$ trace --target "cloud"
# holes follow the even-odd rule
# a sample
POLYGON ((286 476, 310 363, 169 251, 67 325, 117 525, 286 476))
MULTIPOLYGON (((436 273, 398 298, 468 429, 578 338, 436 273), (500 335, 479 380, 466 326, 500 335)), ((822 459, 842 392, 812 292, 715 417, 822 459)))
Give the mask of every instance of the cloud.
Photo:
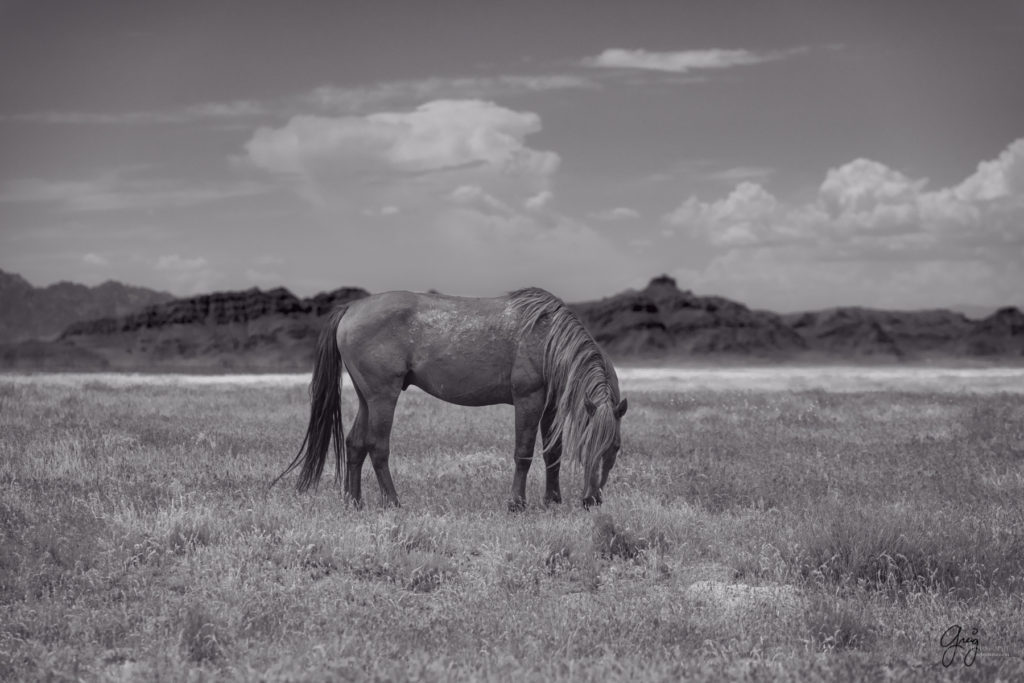
POLYGON ((949 248, 975 243, 1024 243, 1024 139, 1013 142, 996 160, 981 162, 976 172, 955 186, 928 191, 926 179, 915 179, 875 161, 860 158, 828 171, 813 201, 800 204, 783 203, 757 183, 743 181, 725 198, 707 202, 691 196, 666 217, 666 221, 717 247, 731 247, 798 243, 847 248, 847 253, 884 250, 908 251, 949 248))
POLYGON ((741 182, 727 197, 711 202, 703 202, 692 196, 666 217, 669 224, 689 228, 692 233, 707 239, 713 246, 724 247, 749 246, 765 240, 767 235, 777 231, 776 222, 779 212, 779 201, 757 183, 741 182))
POLYGON ((361 214, 364 216, 376 218, 385 218, 399 215, 402 211, 401 207, 389 204, 384 206, 371 206, 361 210, 361 214))
POLYGON ((177 254, 161 255, 155 263, 155 269, 164 271, 187 272, 199 270, 205 268, 208 264, 207 260, 203 257, 184 258, 177 254))
MULTIPOLYGON (((173 291, 185 294, 207 293, 223 287, 225 283, 225 271, 221 268, 214 268, 205 257, 200 256, 190 257, 184 257, 176 253, 159 256, 153 265, 154 269, 162 274, 162 280, 169 283, 167 287, 173 291)), ((253 280, 256 273, 261 272, 251 268, 245 271, 246 279, 253 280)))
POLYGON ((617 207, 590 214, 594 219, 607 222, 634 220, 640 217, 640 213, 634 209, 627 207, 617 207))
POLYGON ((774 174, 775 170, 769 167, 755 166, 738 166, 710 173, 707 177, 713 180, 732 184, 744 181, 764 181, 774 174))
POLYGON ((306 199, 315 214, 321 216, 326 239, 344 240, 346 248, 338 251, 338 269, 371 288, 384 281, 387 287, 431 287, 460 293, 496 292, 529 285, 545 286, 565 297, 584 297, 595 288, 609 292, 627 285, 640 269, 590 226, 554 211, 552 183, 561 161, 556 152, 532 148, 527 141, 543 127, 539 115, 479 100, 436 100, 407 111, 386 111, 357 116, 295 116, 280 127, 256 130, 246 145, 249 162, 306 199), (368 214, 386 205, 402 208, 385 226, 368 214))
POLYGON ((385 82, 364 86, 323 85, 298 98, 302 109, 307 112, 311 110, 328 114, 358 114, 380 107, 410 105, 441 99, 488 99, 508 97, 528 93, 563 90, 601 88, 598 83, 583 76, 572 74, 541 74, 537 75, 507 75, 441 78, 437 77, 421 79, 385 82))
POLYGON ((605 50, 597 56, 585 58, 582 63, 587 66, 599 68, 634 69, 679 73, 686 73, 697 70, 718 69, 762 63, 781 59, 795 51, 757 53, 744 49, 716 49, 663 52, 654 52, 641 49, 630 49, 612 48, 605 50))
POLYGON ((1015 141, 994 160, 980 162, 977 171, 952 190, 956 198, 962 201, 987 201, 1010 197, 1024 197, 1024 138, 1015 141))
POLYGON ((452 203, 466 207, 470 207, 493 215, 506 216, 516 216, 519 212, 507 203, 490 194, 478 185, 461 185, 451 192, 449 198, 452 203))
POLYGON ((142 110, 118 112, 46 111, 0 115, 0 121, 8 121, 55 125, 90 125, 111 126, 134 125, 176 125, 206 123, 237 125, 275 118, 284 119, 304 113, 315 113, 325 115, 361 114, 380 107, 411 106, 438 99, 486 99, 512 97, 528 93, 565 90, 596 89, 602 87, 596 81, 577 74, 514 74, 488 76, 442 77, 382 82, 368 85, 344 86, 325 84, 308 91, 266 101, 244 100, 199 103, 162 110, 142 110))
MULTIPOLYGON (((627 286, 646 270, 632 255, 625 254, 585 224, 560 214, 491 210, 485 204, 457 205, 438 215, 433 227, 437 240, 443 244, 452 262, 472 264, 473 273, 487 273, 487 285, 501 291, 531 285, 549 288, 563 298, 573 300, 591 297, 595 290, 611 293, 627 286)), ((443 278, 458 278, 459 274, 439 274, 440 286, 448 287, 443 278)))
POLYGON ((103 267, 109 265, 109 261, 104 257, 95 253, 90 252, 82 255, 82 261, 88 265, 92 266, 103 267))
POLYGON ((1024 139, 1011 143, 996 159, 982 162, 974 173, 951 187, 928 190, 928 179, 916 179, 873 160, 857 159, 828 171, 813 200, 801 203, 783 202, 757 183, 743 181, 724 197, 707 202, 691 196, 665 217, 667 223, 712 248, 708 267, 684 273, 697 286, 757 303, 784 308, 787 295, 827 305, 847 291, 847 303, 910 307, 948 303, 1019 303, 1024 277, 1024 139))
POLYGON ((264 127, 256 131, 245 146, 250 163, 276 176, 313 203, 323 207, 364 206, 420 206, 442 201, 460 186, 475 186, 506 204, 519 204, 549 189, 550 179, 561 162, 555 152, 534 149, 526 145, 525 138, 541 129, 540 117, 531 112, 516 111, 479 100, 436 100, 409 111, 338 117, 296 116, 279 128, 264 127))
POLYGON ((269 189, 264 183, 240 182, 218 185, 214 184, 192 185, 174 180, 139 178, 140 168, 132 167, 107 171, 89 179, 79 180, 59 180, 36 178, 13 179, 0 187, 0 202, 17 203, 49 204, 66 211, 97 211, 138 210, 188 207, 235 198, 251 196, 265 192, 269 189))
POLYGON ((752 306, 783 312, 826 308, 839 305, 856 305, 895 309, 915 309, 966 304, 1021 305, 1020 292, 1024 290, 1021 258, 995 252, 912 260, 857 259, 835 260, 814 247, 786 246, 731 250, 713 257, 704 268, 696 269, 678 268, 672 272, 680 287, 729 297, 752 306))
POLYGON ((548 190, 542 190, 542 191, 526 199, 524 205, 527 209, 534 210, 542 209, 550 203, 554 196, 552 192, 548 190))
POLYGON ((410 112, 383 112, 360 117, 337 117, 295 116, 282 128, 259 128, 245 147, 254 164, 271 172, 306 174, 325 164, 353 166, 361 171, 386 169, 404 173, 425 173, 443 171, 476 164, 490 165, 503 172, 549 174, 557 168, 560 159, 555 153, 532 150, 523 145, 523 137, 540 130, 540 119, 536 114, 509 110, 489 102, 474 100, 440 100, 427 103, 410 112))
POLYGON ((903 174, 877 162, 865 159, 857 159, 838 168, 829 170, 819 190, 819 197, 832 214, 857 213, 867 212, 884 205, 896 206, 911 203, 926 185, 928 180, 912 180, 903 174))
POLYGON ((265 116, 271 111, 266 104, 250 100, 237 100, 235 101, 201 103, 163 110, 150 110, 115 112, 51 111, 14 114, 0 116, 0 120, 58 125, 123 125, 184 124, 200 122, 215 122, 236 121, 240 119, 254 119, 265 116))

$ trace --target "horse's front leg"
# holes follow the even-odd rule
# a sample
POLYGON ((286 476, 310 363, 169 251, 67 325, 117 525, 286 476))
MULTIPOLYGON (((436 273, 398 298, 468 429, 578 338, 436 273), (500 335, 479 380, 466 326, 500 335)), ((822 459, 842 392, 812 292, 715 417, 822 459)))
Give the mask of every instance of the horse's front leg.
POLYGON ((515 468, 510 499, 508 503, 509 511, 514 512, 524 510, 526 506, 526 479, 532 460, 538 427, 544 407, 544 391, 537 391, 514 399, 516 436, 514 460, 515 468))
POLYGON ((559 480, 561 460, 561 442, 559 436, 551 433, 555 415, 554 409, 546 412, 541 422, 541 431, 543 440, 546 482, 545 498, 544 499, 545 505, 561 503, 560 484, 559 480))

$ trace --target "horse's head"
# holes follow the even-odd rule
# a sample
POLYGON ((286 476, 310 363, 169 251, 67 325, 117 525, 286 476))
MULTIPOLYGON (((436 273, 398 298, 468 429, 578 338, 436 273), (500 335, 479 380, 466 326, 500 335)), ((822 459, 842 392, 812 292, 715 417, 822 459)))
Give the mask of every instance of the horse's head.
POLYGON ((621 446, 620 433, 620 422, 628 407, 626 398, 615 405, 611 399, 596 405, 587 397, 584 403, 589 421, 586 431, 587 439, 583 470, 584 480, 582 505, 586 508, 602 503, 602 490, 615 463, 618 452, 621 446))

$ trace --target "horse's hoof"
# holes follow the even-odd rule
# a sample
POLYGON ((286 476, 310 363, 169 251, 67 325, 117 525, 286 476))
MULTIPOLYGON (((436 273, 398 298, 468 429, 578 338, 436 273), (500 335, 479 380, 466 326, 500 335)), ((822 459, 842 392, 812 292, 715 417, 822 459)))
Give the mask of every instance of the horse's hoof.
POLYGON ((560 494, 556 493, 554 494, 546 494, 544 501, 545 505, 561 504, 562 500, 560 494))
POLYGON ((600 506, 603 502, 602 497, 599 493, 595 496, 589 496, 582 499, 581 504, 584 509, 589 509, 592 507, 600 506))
POLYGON ((514 498, 508 501, 508 511, 511 513, 516 513, 525 511, 526 507, 526 500, 519 498, 514 498))

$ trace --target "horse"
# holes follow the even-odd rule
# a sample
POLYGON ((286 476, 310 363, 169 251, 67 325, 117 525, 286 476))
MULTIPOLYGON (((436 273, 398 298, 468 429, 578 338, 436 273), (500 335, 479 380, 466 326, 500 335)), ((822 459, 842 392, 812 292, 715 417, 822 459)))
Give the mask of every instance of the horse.
POLYGON ((361 484, 363 463, 368 455, 378 481, 382 505, 400 505, 389 467, 390 437, 397 398, 411 385, 439 399, 463 406, 512 404, 515 416, 514 473, 508 507, 511 512, 526 509, 526 478, 532 462, 539 427, 542 435, 546 477, 545 505, 561 502, 559 476, 562 457, 579 466, 583 477, 581 504, 586 508, 602 503, 602 493, 620 447, 620 424, 629 404, 621 397, 613 364, 576 315, 559 298, 540 288, 524 288, 496 298, 472 298, 398 291, 379 293, 342 305, 331 313, 318 339, 310 388, 310 417, 298 454, 270 486, 301 465, 296 488, 301 492, 319 483, 331 440, 334 444, 336 482, 343 480, 345 498, 357 508, 362 507, 361 484), (358 412, 347 437, 342 426, 340 380, 343 366, 348 371, 358 400, 358 412))

